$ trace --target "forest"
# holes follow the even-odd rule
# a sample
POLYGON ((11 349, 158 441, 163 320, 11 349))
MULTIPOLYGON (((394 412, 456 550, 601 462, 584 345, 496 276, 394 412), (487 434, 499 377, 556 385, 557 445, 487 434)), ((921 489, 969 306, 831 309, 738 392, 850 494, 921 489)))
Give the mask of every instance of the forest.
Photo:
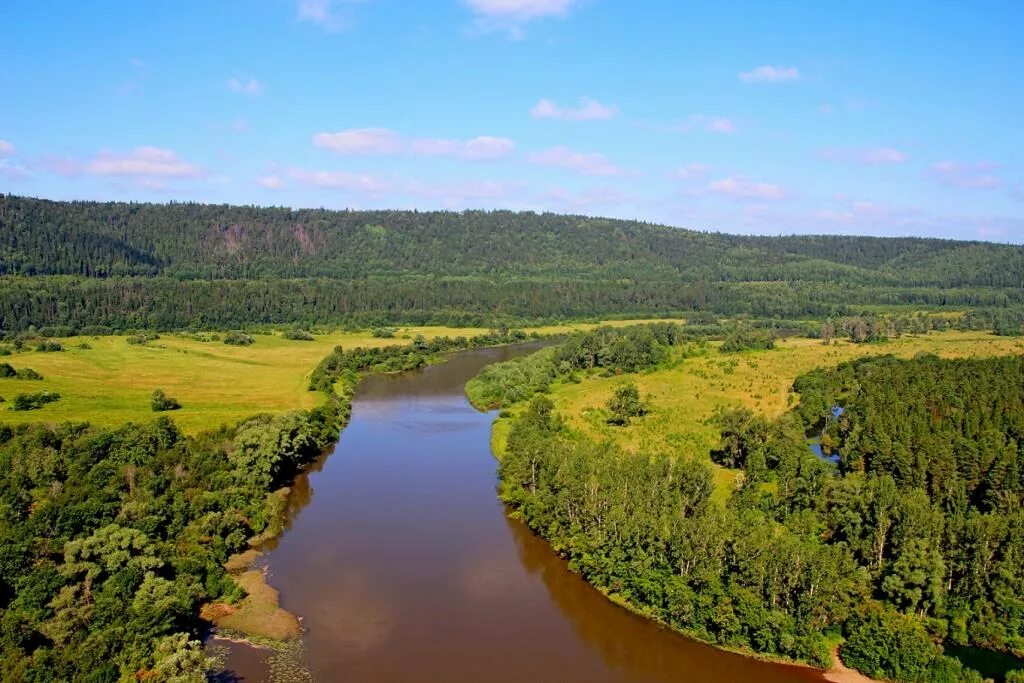
MULTIPOLYGON (((486 369, 466 390, 478 405, 528 404, 514 419, 499 467, 502 498, 588 581, 646 615, 705 641, 828 666, 837 643, 844 662, 874 677, 900 681, 978 681, 981 675, 947 653, 970 648, 1024 657, 1024 356, 947 360, 924 354, 912 359, 866 358, 805 374, 794 382, 796 405, 772 421, 744 408, 724 408, 717 417, 722 439, 711 455, 716 463, 743 471, 725 505, 715 501, 713 474, 707 459, 642 448, 634 453, 569 429, 543 392, 554 376, 565 378, 585 366, 621 370, 608 352, 638 333, 606 336, 594 357, 552 349, 486 369), (816 456, 808 446, 816 438, 835 460, 816 456)), ((639 353, 634 369, 648 367, 639 353)), ((661 363, 656 353, 645 362, 661 363)))
POLYGON ((0 330, 20 330, 48 325, 172 329, 192 326, 223 329, 253 323, 491 325, 619 315, 674 315, 702 310, 732 316, 811 318, 856 314, 878 306, 941 309, 986 309, 1008 329, 1019 329, 1024 316, 1024 249, 1018 246, 930 239, 823 236, 755 237, 677 229, 637 222, 529 212, 326 211, 191 204, 60 202, 0 195, 0 330))

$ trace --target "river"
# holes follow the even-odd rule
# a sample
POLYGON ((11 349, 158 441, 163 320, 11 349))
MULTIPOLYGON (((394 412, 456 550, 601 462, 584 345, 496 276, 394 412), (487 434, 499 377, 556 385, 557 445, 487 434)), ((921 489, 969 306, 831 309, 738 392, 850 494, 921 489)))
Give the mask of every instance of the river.
MULTIPOLYGON (((281 606, 303 617, 303 662, 316 680, 389 682, 568 681, 603 682, 822 681, 822 673, 812 669, 762 662, 712 648, 668 631, 615 605, 568 570, 565 562, 521 523, 508 519, 496 493, 496 465, 488 446, 493 415, 476 412, 463 396, 463 384, 485 365, 525 353, 526 347, 473 350, 452 355, 446 363, 407 373, 368 377, 359 385, 351 420, 334 449, 294 483, 287 529, 264 557, 271 584, 281 592, 281 606)), ((259 652, 235 645, 225 663, 239 680, 256 681, 265 678, 259 652)))

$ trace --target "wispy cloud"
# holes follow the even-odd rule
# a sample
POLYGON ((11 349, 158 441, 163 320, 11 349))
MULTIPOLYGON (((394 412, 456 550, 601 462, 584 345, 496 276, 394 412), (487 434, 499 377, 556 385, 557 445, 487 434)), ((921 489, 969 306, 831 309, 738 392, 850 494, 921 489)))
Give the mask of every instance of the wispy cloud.
POLYGON ((624 171, 609 161, 605 155, 597 153, 583 153, 574 151, 564 146, 558 146, 537 153, 531 154, 529 158, 531 162, 541 165, 560 167, 570 169, 586 175, 603 176, 615 176, 624 175, 624 171))
POLYGON ((772 183, 752 181, 743 176, 734 176, 711 182, 706 190, 710 193, 721 195, 736 199, 747 200, 767 200, 772 201, 784 199, 788 196, 787 191, 780 185, 772 183))
POLYGON ((413 154, 429 156, 451 156, 473 161, 484 161, 498 159, 508 155, 515 149, 515 143, 510 139, 502 137, 480 136, 465 141, 452 139, 434 138, 419 139, 411 141, 409 148, 413 154))
POLYGON ((246 77, 234 77, 227 79, 226 84, 229 90, 233 92, 250 96, 257 96, 262 94, 263 90, 263 86, 261 82, 253 77, 246 77))
POLYGON ((476 14, 485 17, 520 22, 524 22, 540 18, 555 16, 565 16, 576 3, 576 0, 464 0, 465 4, 476 14))
POLYGON ((941 161, 931 165, 930 172, 940 183, 949 186, 961 188, 984 189, 995 189, 1003 186, 1004 182, 998 172, 1001 167, 997 162, 973 162, 941 161))
POLYGON ((404 183, 399 190, 404 195, 415 198, 437 200, 443 206, 451 208, 470 206, 489 205, 494 202, 500 202, 506 199, 515 186, 495 181, 480 180, 440 183, 414 180, 404 183))
POLYGON ((660 123, 638 122, 633 124, 642 127, 665 132, 682 133, 690 133, 696 131, 703 131, 721 134, 732 134, 739 128, 733 119, 722 116, 709 116, 701 114, 694 114, 681 121, 666 124, 660 123))
POLYGON ((351 193, 370 196, 379 196, 390 190, 393 185, 384 179, 364 173, 357 173, 342 171, 308 170, 299 168, 294 168, 289 171, 289 175, 293 180, 306 185, 322 189, 329 189, 340 190, 351 193))
POLYGON ((261 186, 267 189, 276 190, 284 189, 285 185, 280 176, 271 174, 272 175, 267 175, 256 178, 256 183, 261 186))
POLYGON ((619 113, 618 107, 603 104, 589 97, 581 97, 577 107, 561 106, 548 99, 541 99, 530 110, 531 117, 535 119, 552 119, 574 121, 605 120, 615 118, 619 113))
POLYGON ((687 180, 691 180, 705 175, 710 172, 711 167, 701 163, 691 162, 680 166, 674 171, 673 176, 678 179, 687 180))
POLYGON ((705 123, 705 129, 710 132, 729 134, 735 132, 735 123, 730 119, 722 117, 716 117, 709 120, 705 123))
POLYGON ((296 19, 301 22, 307 22, 318 26, 327 31, 334 32, 342 31, 351 27, 352 19, 350 11, 343 6, 356 4, 362 0, 298 0, 297 4, 296 19))
POLYGON ((123 155, 106 150, 81 165, 80 172, 87 175, 124 177, 193 178, 199 177, 203 173, 199 167, 183 160, 172 150, 149 146, 143 146, 123 155))
POLYGON ((168 181, 194 180, 207 177, 206 173, 198 166, 183 159, 173 150, 150 146, 141 146, 125 154, 103 149, 99 154, 84 160, 68 156, 50 156, 42 158, 33 164, 34 169, 71 177, 85 175, 132 181, 135 186, 146 190, 163 191, 168 181))
POLYGON ((896 148, 885 146, 878 147, 858 148, 831 148, 823 150, 818 154, 825 160, 847 162, 868 165, 893 165, 905 163, 909 158, 908 154, 896 148))
POLYGON ((540 19, 566 16, 577 5, 577 0, 463 0, 464 4, 472 11, 475 17, 474 29, 479 32, 504 32, 514 39, 523 38, 523 24, 540 19))
POLYGON ((511 139, 492 136, 480 136, 465 140, 445 138, 427 138, 407 140, 399 133, 386 128, 361 128, 330 133, 322 132, 313 137, 313 145, 341 154, 395 154, 404 153, 428 156, 448 156, 473 161, 486 161, 505 157, 515 149, 515 143, 511 139))
POLYGON ((790 66, 778 66, 764 65, 738 74, 740 80, 745 83, 776 83, 789 82, 799 80, 800 76, 799 71, 796 67, 790 66))
POLYGON ((403 141, 397 133, 388 129, 380 128, 360 128, 331 133, 323 132, 315 134, 312 141, 315 146, 327 149, 342 154, 395 154, 403 150, 403 141))
POLYGON ((14 145, 8 141, 0 138, 0 157, 12 156, 16 153, 16 149, 14 145))

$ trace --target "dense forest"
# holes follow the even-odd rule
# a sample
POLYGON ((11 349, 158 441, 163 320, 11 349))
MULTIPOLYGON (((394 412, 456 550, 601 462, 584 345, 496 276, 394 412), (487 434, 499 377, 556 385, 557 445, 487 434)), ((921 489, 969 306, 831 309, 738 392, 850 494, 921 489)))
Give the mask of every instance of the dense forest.
MULTIPOLYGON (((591 582, 659 620, 710 642, 829 665, 831 645, 841 640, 843 661, 873 676, 902 681, 974 681, 981 676, 943 651, 968 646, 1024 657, 1024 357, 950 361, 924 355, 909 361, 886 357, 861 360, 804 375, 794 383, 800 403, 774 422, 737 407, 719 414, 722 441, 712 458, 724 466, 742 469, 741 483, 724 506, 712 500, 713 480, 709 463, 660 452, 627 453, 612 443, 599 443, 567 429, 542 393, 514 421, 499 470, 503 500, 591 582), (838 456, 838 462, 813 454, 807 442, 813 437, 838 456)), ((552 349, 486 369, 467 389, 478 405, 503 405, 542 392, 555 376, 569 377, 583 366, 619 370, 610 348, 637 344, 638 332, 591 334, 597 353, 581 354, 552 349)), ((629 359, 657 363, 666 346, 645 334, 654 353, 628 354, 629 359)))
POLYGON ((1018 311, 1024 306, 1024 249, 1014 246, 930 239, 839 237, 756 237, 692 231, 627 221, 535 213, 491 212, 339 211, 176 204, 57 202, 0 195, 0 328, 11 331, 46 325, 177 328, 192 326, 227 327, 248 323, 490 323, 632 314, 664 315, 695 311, 763 317, 816 318, 856 313, 873 306, 909 306, 921 308, 985 308, 1018 311))

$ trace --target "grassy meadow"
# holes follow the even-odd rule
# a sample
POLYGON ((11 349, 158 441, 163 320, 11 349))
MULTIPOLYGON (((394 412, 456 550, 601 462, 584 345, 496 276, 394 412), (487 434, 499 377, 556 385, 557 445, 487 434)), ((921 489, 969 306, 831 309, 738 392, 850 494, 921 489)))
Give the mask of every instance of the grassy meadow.
MULTIPOLYGON (((561 416, 571 427, 599 440, 612 439, 631 452, 671 452, 705 457, 717 444, 720 435, 711 418, 719 407, 744 405, 773 419, 788 409, 798 398, 790 391, 794 378, 818 366, 832 366, 860 356, 890 354, 907 358, 923 352, 946 357, 988 356, 1024 353, 1024 342, 1020 338, 1000 337, 984 332, 947 331, 921 336, 904 336, 881 343, 855 344, 841 340, 827 346, 819 340, 792 338, 779 341, 775 349, 734 354, 720 354, 714 341, 708 355, 683 359, 678 354, 672 366, 630 376, 652 408, 649 414, 624 427, 608 425, 605 404, 624 378, 588 375, 578 383, 559 381, 554 384, 549 395, 561 416)), ((494 453, 502 454, 511 420, 497 421, 491 442, 494 453)), ((715 466, 715 477, 722 496, 726 495, 738 472, 715 466)))
MULTIPOLYGON (((150 396, 157 387, 182 403, 182 409, 167 413, 183 430, 192 433, 238 421, 259 412, 277 412, 314 407, 322 399, 318 393, 307 391, 309 373, 336 344, 346 348, 410 343, 415 336, 471 336, 488 332, 483 328, 437 327, 398 327, 395 338, 374 338, 370 332, 339 332, 317 335, 314 341, 287 340, 279 334, 255 334, 252 346, 231 346, 218 341, 198 341, 186 335, 168 333, 144 345, 129 344, 125 336, 75 337, 60 340, 65 350, 58 352, 21 351, 0 359, 18 369, 31 368, 44 376, 43 382, 0 377, 0 394, 7 402, 0 404, 0 424, 76 421, 114 427, 129 421, 148 421, 159 415, 150 409, 150 396), (15 411, 8 409, 15 394, 45 391, 60 393, 61 399, 37 410, 15 411)), ((552 334, 597 326, 595 323, 532 328, 542 334, 552 334)), ((625 325, 636 321, 618 321, 608 324, 625 325)))

